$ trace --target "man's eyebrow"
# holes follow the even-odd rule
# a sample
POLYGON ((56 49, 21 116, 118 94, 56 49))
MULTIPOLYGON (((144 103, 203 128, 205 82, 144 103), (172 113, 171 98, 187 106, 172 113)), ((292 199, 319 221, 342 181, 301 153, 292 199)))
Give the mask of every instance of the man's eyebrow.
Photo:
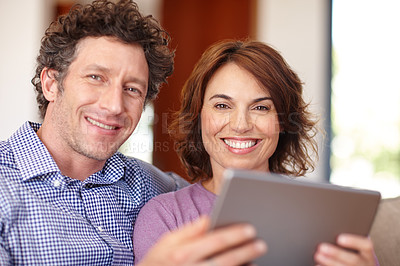
POLYGON ((86 69, 91 70, 98 70, 106 72, 110 72, 110 69, 101 65, 94 63, 95 64, 91 64, 86 67, 86 69))
MULTIPOLYGON (((220 98, 228 100, 232 100, 233 98, 227 95, 223 94, 216 94, 209 98, 209 100, 211 100, 216 98, 220 98)), ((253 100, 253 103, 262 102, 260 101, 268 100, 272 100, 272 97, 260 97, 262 98, 257 98, 253 100)))
POLYGON ((146 80, 143 80, 136 77, 128 76, 127 80, 129 84, 131 82, 139 84, 139 85, 144 87, 145 89, 148 85, 146 80))
MULTIPOLYGON (((106 73, 111 73, 111 70, 108 68, 98 64, 92 64, 87 66, 87 70, 95 70, 102 71, 106 73)), ((147 80, 142 80, 136 77, 132 76, 128 76, 127 80, 129 81, 127 82, 132 82, 137 83, 142 86, 145 87, 147 87, 147 80)))

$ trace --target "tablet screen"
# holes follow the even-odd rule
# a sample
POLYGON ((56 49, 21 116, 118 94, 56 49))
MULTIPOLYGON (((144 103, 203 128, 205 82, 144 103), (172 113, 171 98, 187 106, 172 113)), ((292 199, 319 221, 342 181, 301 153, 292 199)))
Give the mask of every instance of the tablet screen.
POLYGON ((250 223, 255 226, 259 237, 265 240, 268 246, 267 254, 255 261, 258 265, 314 265, 313 256, 319 243, 324 242, 335 243, 337 236, 341 233, 350 233, 368 236, 380 199, 380 193, 375 191, 357 189, 329 184, 306 181, 301 181, 278 175, 262 172, 229 169, 225 173, 225 178, 221 193, 216 202, 212 214, 212 228, 243 222, 250 223))

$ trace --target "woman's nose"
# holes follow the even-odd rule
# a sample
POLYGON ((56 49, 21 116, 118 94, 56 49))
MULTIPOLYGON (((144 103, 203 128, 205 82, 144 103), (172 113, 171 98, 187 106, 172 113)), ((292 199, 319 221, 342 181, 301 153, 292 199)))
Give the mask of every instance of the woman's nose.
POLYGON ((248 131, 253 128, 253 123, 250 116, 247 111, 240 111, 238 110, 232 113, 231 112, 230 121, 230 128, 234 131, 238 133, 243 133, 248 131))

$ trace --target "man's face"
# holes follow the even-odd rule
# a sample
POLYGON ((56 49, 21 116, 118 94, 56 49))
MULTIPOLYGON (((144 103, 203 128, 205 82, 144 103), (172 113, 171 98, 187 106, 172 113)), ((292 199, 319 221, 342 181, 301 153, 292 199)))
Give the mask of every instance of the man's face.
POLYGON ((88 37, 79 42, 77 49, 77 56, 70 66, 63 82, 63 91, 58 93, 54 102, 50 103, 48 111, 50 110, 49 117, 55 132, 58 146, 66 152, 82 155, 88 158, 101 161, 107 159, 118 150, 118 149, 133 132, 139 121, 143 109, 148 86, 149 71, 143 49, 139 45, 125 44, 115 39, 107 37, 94 38, 88 37))

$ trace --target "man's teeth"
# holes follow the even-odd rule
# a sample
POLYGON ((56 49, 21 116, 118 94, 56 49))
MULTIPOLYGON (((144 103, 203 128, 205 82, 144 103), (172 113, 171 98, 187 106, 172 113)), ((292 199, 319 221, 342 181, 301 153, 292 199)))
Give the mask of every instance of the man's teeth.
POLYGON ((248 148, 254 146, 256 143, 257 142, 252 140, 248 141, 239 141, 241 142, 230 140, 224 139, 224 142, 229 146, 233 148, 240 149, 248 148))
POLYGON ((87 118, 88 121, 92 124, 104 129, 111 130, 116 129, 116 127, 103 124, 90 118, 87 118))

